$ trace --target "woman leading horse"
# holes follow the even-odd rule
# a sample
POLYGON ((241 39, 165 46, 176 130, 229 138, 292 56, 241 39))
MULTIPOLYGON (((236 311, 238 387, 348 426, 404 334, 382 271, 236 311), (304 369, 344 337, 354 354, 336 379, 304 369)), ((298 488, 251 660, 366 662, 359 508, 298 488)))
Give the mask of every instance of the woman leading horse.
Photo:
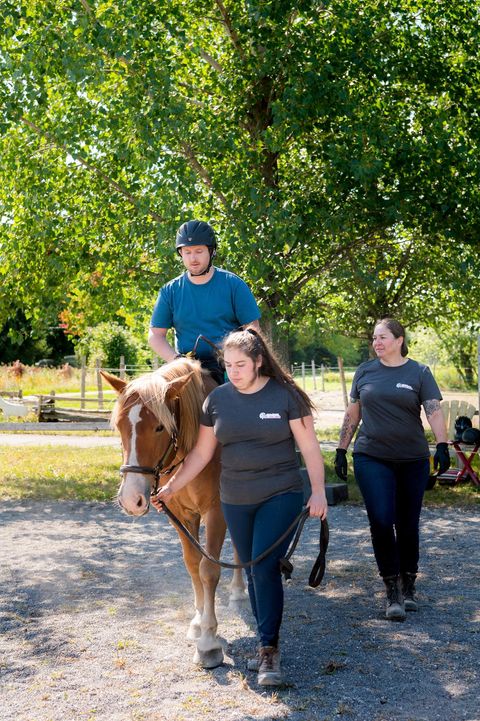
MULTIPOLYGON (((224 362, 230 382, 213 390, 204 403, 198 440, 194 448, 186 457, 182 466, 159 491, 152 503, 161 511, 163 503, 172 504, 218 455, 218 443, 222 448, 221 498, 223 512, 234 544, 243 563, 247 563, 261 554, 286 531, 301 511, 303 503, 303 488, 296 455, 295 442, 299 447, 307 467, 312 489, 307 505, 311 515, 325 519, 327 514, 323 460, 314 429, 310 399, 280 366, 260 334, 251 329, 229 333, 223 344, 224 362)), ((279 634, 283 611, 283 590, 279 560, 285 554, 294 531, 259 563, 247 569, 249 595, 260 642, 258 662, 258 685, 279 685, 282 681, 280 665, 279 634)))

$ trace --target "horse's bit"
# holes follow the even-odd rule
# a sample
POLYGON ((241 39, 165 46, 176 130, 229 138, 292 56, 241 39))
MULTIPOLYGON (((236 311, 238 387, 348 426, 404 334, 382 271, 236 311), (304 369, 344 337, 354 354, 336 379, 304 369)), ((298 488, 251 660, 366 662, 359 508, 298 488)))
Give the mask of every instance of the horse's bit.
POLYGON ((177 445, 177 434, 175 430, 170 438, 170 441, 162 457, 154 467, 125 464, 120 467, 120 474, 130 473, 134 473, 153 476, 155 481, 153 489, 151 491, 151 496, 157 495, 159 487, 159 481, 162 476, 168 475, 178 466, 183 462, 183 459, 167 467, 176 456, 178 448, 177 445), (169 453, 172 453, 167 463, 166 459, 169 453))

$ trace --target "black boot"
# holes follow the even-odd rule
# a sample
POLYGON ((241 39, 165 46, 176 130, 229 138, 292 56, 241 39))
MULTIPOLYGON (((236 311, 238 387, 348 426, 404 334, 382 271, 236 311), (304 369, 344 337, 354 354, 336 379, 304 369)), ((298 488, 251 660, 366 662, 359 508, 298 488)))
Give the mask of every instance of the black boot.
POLYGON ((406 616, 404 600, 398 576, 391 576, 387 577, 382 577, 386 587, 387 598, 386 613, 386 619, 396 621, 401 621, 405 620, 406 616))
POLYGON ((401 575, 403 595, 404 596, 405 608, 406 611, 418 611, 418 602, 415 594, 416 592, 415 583, 416 577, 416 573, 403 572, 401 575))

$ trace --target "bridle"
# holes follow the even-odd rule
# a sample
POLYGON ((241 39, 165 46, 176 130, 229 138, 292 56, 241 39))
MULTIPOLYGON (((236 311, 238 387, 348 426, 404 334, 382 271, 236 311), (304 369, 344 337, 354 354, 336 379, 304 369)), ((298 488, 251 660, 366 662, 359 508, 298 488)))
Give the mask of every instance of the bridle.
MULTIPOLYGON (((309 508, 304 508, 280 537, 270 546, 256 558, 244 563, 230 563, 219 560, 206 551, 190 531, 170 509, 162 502, 163 511, 180 531, 203 556, 213 563, 222 567, 232 569, 240 569, 255 566, 266 557, 295 530, 294 536, 286 555, 279 560, 281 571, 287 580, 291 577, 293 566, 289 559, 292 555, 297 545, 305 522, 309 515, 309 508)), ((154 467, 125 464, 120 466, 120 474, 133 473, 154 476, 154 485, 150 493, 151 497, 156 495, 159 489, 161 477, 171 474, 173 470, 183 463, 184 457, 172 464, 178 452, 178 435, 177 430, 173 430, 167 447, 162 456, 154 467)), ((326 519, 321 521, 319 542, 320 550, 309 577, 309 585, 316 588, 324 577, 326 561, 325 559, 329 541, 329 528, 328 523, 326 519)), ((198 336, 195 347, 200 339, 204 339, 214 347, 212 343, 202 336, 198 336)))
POLYGON ((156 495, 158 491, 160 478, 163 476, 168 475, 183 462, 183 458, 176 463, 172 463, 177 454, 178 448, 178 441, 177 432, 173 431, 172 435, 170 436, 169 443, 161 458, 154 467, 125 464, 120 467, 120 473, 122 476, 127 473, 133 473, 145 475, 152 475, 154 478, 154 485, 151 491, 151 496, 156 495), (172 455, 166 460, 170 453, 172 455))

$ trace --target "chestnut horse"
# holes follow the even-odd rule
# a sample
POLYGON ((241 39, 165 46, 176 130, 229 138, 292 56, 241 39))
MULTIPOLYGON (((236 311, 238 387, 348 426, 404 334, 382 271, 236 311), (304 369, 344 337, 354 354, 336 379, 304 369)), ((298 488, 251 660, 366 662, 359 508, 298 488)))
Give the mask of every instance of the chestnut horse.
MULTIPOLYGON (((202 370, 198 361, 182 358, 161 366, 158 370, 141 376, 128 383, 104 371, 101 376, 119 393, 112 415, 112 425, 120 432, 123 449, 122 479, 117 498, 119 505, 128 515, 141 516, 149 511, 151 492, 158 480, 160 485, 166 483, 187 454, 194 447, 198 434, 200 413, 203 401, 216 384, 208 373, 202 370)), ((206 668, 216 667, 223 662, 223 648, 217 636, 217 621, 215 613, 215 594, 220 575, 220 567, 205 557, 180 533, 184 562, 191 579, 194 593, 195 612, 186 637, 197 642, 194 662, 206 668)), ((226 531, 226 526, 221 509, 219 494, 220 461, 218 450, 213 459, 197 477, 172 498, 168 506, 198 540, 200 521, 205 525, 206 549, 213 557, 219 558, 226 531)), ((230 601, 245 600, 245 586, 241 570, 235 569, 232 579, 230 601)))

